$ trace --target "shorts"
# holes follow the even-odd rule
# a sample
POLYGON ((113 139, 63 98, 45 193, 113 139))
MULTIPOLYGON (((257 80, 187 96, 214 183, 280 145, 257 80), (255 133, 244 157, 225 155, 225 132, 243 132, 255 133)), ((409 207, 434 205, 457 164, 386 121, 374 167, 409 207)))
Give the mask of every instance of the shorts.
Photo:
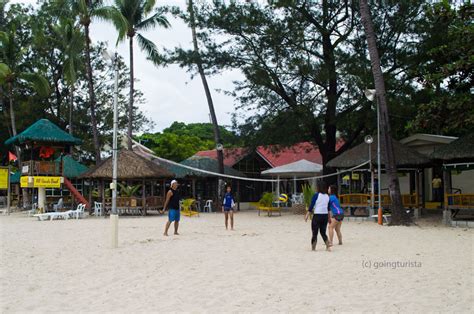
POLYGON ((174 209, 169 209, 168 214, 169 221, 172 222, 174 221, 179 222, 180 220, 180 210, 174 209))
POLYGON ((233 210, 233 208, 231 207, 224 207, 224 212, 234 211, 233 210))
POLYGON ((344 218, 344 214, 337 214, 332 216, 334 217, 333 218, 337 220, 335 221, 342 222, 344 218))

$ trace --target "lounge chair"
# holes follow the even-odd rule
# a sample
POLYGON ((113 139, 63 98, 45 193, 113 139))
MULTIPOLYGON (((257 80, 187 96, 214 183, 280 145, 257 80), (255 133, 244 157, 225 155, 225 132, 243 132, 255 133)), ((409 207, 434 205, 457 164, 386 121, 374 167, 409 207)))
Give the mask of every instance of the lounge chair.
POLYGON ((35 214, 34 217, 36 217, 41 221, 48 220, 48 218, 51 222, 54 219, 58 219, 60 218, 65 220, 69 219, 69 214, 66 212, 51 212, 47 213, 35 214))

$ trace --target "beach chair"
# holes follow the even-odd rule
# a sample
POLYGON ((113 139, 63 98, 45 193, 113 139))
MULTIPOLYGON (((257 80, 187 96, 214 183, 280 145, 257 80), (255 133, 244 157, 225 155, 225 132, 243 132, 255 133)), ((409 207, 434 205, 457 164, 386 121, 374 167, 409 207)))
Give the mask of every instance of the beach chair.
POLYGON ((55 219, 60 219, 60 218, 65 220, 69 219, 69 214, 66 212, 49 212, 47 213, 35 214, 34 217, 36 217, 41 221, 47 220, 49 219, 51 221, 55 219))
POLYGON ((102 216, 103 211, 102 204, 103 203, 98 202, 94 202, 94 215, 98 217, 98 216, 102 216))
POLYGON ((84 215, 85 204, 81 204, 83 203, 79 204, 78 205, 76 210, 71 210, 64 212, 67 213, 70 217, 78 219, 84 215))
POLYGON ((28 217, 32 216, 36 214, 37 214, 37 208, 38 210, 37 206, 38 207, 37 203, 33 203, 32 206, 31 210, 28 211, 28 217))
POLYGON ((185 216, 189 216, 190 217, 195 216, 199 216, 199 212, 192 209, 192 208, 196 201, 193 199, 185 199, 182 205, 182 209, 181 213, 185 216))
POLYGON ((203 209, 203 212, 207 212, 211 213, 212 211, 212 205, 213 201, 211 200, 207 200, 203 209))
POLYGON ((54 212, 58 212, 59 210, 63 208, 63 198, 61 198, 59 199, 57 204, 53 204, 53 208, 54 212))

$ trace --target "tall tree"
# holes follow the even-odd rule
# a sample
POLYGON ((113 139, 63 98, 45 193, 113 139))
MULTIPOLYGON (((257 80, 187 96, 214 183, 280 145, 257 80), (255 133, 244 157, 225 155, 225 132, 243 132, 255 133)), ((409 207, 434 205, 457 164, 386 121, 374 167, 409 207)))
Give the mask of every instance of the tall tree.
POLYGON ((360 13, 365 32, 371 63, 376 92, 376 97, 380 112, 381 145, 385 146, 385 169, 389 179, 389 189, 391 201, 392 219, 390 224, 395 225, 406 224, 410 222, 410 217, 405 211, 402 202, 399 181, 397 171, 391 132, 386 95, 385 85, 378 51, 376 41, 376 37, 367 0, 360 0, 360 13))
MULTIPOLYGON (((358 6, 351 1, 337 3, 330 1, 287 1, 283 0, 263 4, 259 2, 206 2, 195 3, 197 24, 201 30, 198 35, 201 45, 200 56, 207 73, 213 74, 230 69, 240 71, 246 79, 235 82, 235 89, 228 93, 237 99, 236 114, 239 129, 250 145, 273 144, 291 145, 299 141, 311 141, 321 152, 324 165, 331 159, 351 146, 375 128, 375 113, 361 92, 368 86, 371 72, 366 70, 369 63, 361 48, 363 41, 357 35, 361 26, 357 19, 358 6), (345 141, 338 142, 338 135, 345 141)), ((401 43, 407 33, 406 22, 417 18, 420 6, 417 2, 400 13, 393 6, 381 7, 378 23, 385 25, 383 33, 384 45, 384 66, 390 68, 389 82, 396 86, 402 73, 400 63, 406 50, 401 43), (398 42, 393 38, 401 38, 398 42)), ((178 48, 169 54, 169 62, 176 62, 185 68, 195 65, 195 52, 178 48)), ((323 172, 328 173, 334 171, 325 167, 323 172)))
POLYGON ((96 97, 94 89, 94 81, 93 70, 91 64, 91 50, 90 29, 90 25, 93 18, 110 21, 114 23, 116 27, 119 31, 125 29, 126 22, 116 8, 109 6, 105 6, 102 0, 70 0, 69 5, 73 8, 74 12, 78 15, 80 24, 83 26, 85 39, 85 64, 88 81, 89 99, 91 122, 92 129, 96 163, 100 163, 101 157, 100 153, 101 148, 98 131, 96 111, 96 97))
POLYGON ((168 28, 170 25, 167 19, 164 15, 164 11, 158 8, 151 17, 147 17, 153 12, 156 0, 115 0, 115 8, 120 12, 122 17, 126 20, 126 29, 120 28, 119 33, 118 41, 123 41, 127 36, 129 41, 130 65, 130 89, 128 113, 128 128, 127 132, 128 138, 127 144, 130 151, 132 148, 133 119, 134 103, 134 63, 133 44, 135 35, 140 48, 145 51, 149 59, 154 60, 158 60, 158 53, 156 45, 151 41, 143 36, 141 32, 153 29, 158 26, 168 28))
POLYGON ((412 61, 415 65, 411 70, 413 79, 422 87, 413 95, 413 99, 417 104, 416 117, 408 124, 408 129, 413 132, 417 132, 461 136, 470 132, 474 132, 474 107, 472 103, 472 89, 474 85, 474 44, 474 4, 467 2, 461 5, 450 4, 447 0, 442 2, 426 5, 425 10, 425 18, 415 26, 420 36, 420 41, 417 46, 417 50, 412 61))
POLYGON ((82 54, 84 43, 84 38, 79 29, 75 26, 73 21, 69 19, 63 19, 59 24, 54 26, 54 32, 59 43, 63 51, 63 56, 62 61, 64 69, 63 70, 65 81, 67 82, 69 90, 69 109, 68 120, 69 132, 72 136, 74 127, 73 117, 74 107, 74 99, 75 87, 78 77, 78 73, 82 68, 83 61, 82 54))
MULTIPOLYGON (((25 50, 18 46, 15 40, 15 29, 14 27, 7 32, 0 32, 0 53, 2 62, 0 64, 0 85, 4 85, 8 93, 9 105, 9 111, 12 136, 17 136, 16 117, 14 104, 14 100, 16 96, 15 89, 16 85, 19 84, 25 83, 32 87, 39 95, 46 97, 49 93, 49 86, 47 80, 39 73, 29 71, 22 63, 23 57, 25 50)), ((19 150, 17 150, 18 159, 20 157, 19 150)))
MULTIPOLYGON (((203 66, 199 51, 198 41, 196 31, 196 23, 194 13, 194 6, 192 0, 188 0, 188 4, 189 22, 192 34, 192 38, 193 46, 195 57, 195 62, 202 82, 206 97, 213 126, 214 130, 214 138, 217 152, 218 170, 219 173, 224 174, 224 166, 223 145, 222 141, 219 127, 212 97, 203 66)), ((218 180, 217 188, 218 204, 222 203, 221 202, 222 192, 222 182, 220 177, 218 180)))

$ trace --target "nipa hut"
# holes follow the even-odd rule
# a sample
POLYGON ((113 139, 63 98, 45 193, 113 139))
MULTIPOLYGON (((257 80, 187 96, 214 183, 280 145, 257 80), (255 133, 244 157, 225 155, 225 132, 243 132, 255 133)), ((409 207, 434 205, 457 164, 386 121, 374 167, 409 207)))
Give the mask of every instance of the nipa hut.
MULTIPOLYGON (((174 174, 164 167, 158 165, 132 151, 126 150, 121 150, 118 152, 117 173, 118 188, 117 206, 119 213, 139 213, 146 215, 148 209, 160 209, 164 206, 165 189, 166 179, 174 178, 174 174)), ((93 194, 103 205, 107 213, 111 208, 111 195, 110 190, 106 188, 108 183, 112 182, 113 165, 112 158, 110 157, 80 176, 82 178, 92 180, 92 185, 97 188, 96 193, 90 193, 92 199, 93 194)))
MULTIPOLYGON (((388 195, 379 196, 375 194, 377 184, 381 184, 382 187, 387 184, 383 178, 375 178, 377 166, 377 139, 375 136, 373 144, 362 143, 355 147, 345 152, 328 162, 327 166, 339 169, 345 169, 355 167, 368 161, 370 156, 370 161, 372 165, 372 172, 368 174, 369 164, 356 170, 362 172, 358 184, 353 184, 353 175, 349 175, 348 193, 341 193, 341 202, 343 206, 365 208, 369 202, 371 209, 380 199, 383 206, 388 206, 391 202, 388 195), (374 191, 373 193, 368 194, 373 187, 374 191), (354 190, 358 190, 355 196, 354 197, 354 190)), ((393 139, 393 145, 397 170, 402 173, 409 173, 408 183, 409 189, 408 193, 401 196, 406 207, 418 209, 422 203, 420 174, 422 169, 430 165, 431 160, 410 148, 393 139)), ((385 162, 385 146, 381 145, 381 166, 384 170, 385 162)), ((415 215, 417 216, 419 211, 417 209, 415 215)))
POLYGON ((453 178, 452 173, 453 171, 470 172, 474 172, 474 133, 471 133, 435 150, 431 156, 434 159, 442 163, 443 167, 444 197, 443 208, 444 206, 443 219, 446 224, 452 224, 461 226, 465 226, 466 221, 453 221, 461 210, 466 210, 472 213, 474 209, 474 194, 466 193, 462 191, 453 191, 453 178))

